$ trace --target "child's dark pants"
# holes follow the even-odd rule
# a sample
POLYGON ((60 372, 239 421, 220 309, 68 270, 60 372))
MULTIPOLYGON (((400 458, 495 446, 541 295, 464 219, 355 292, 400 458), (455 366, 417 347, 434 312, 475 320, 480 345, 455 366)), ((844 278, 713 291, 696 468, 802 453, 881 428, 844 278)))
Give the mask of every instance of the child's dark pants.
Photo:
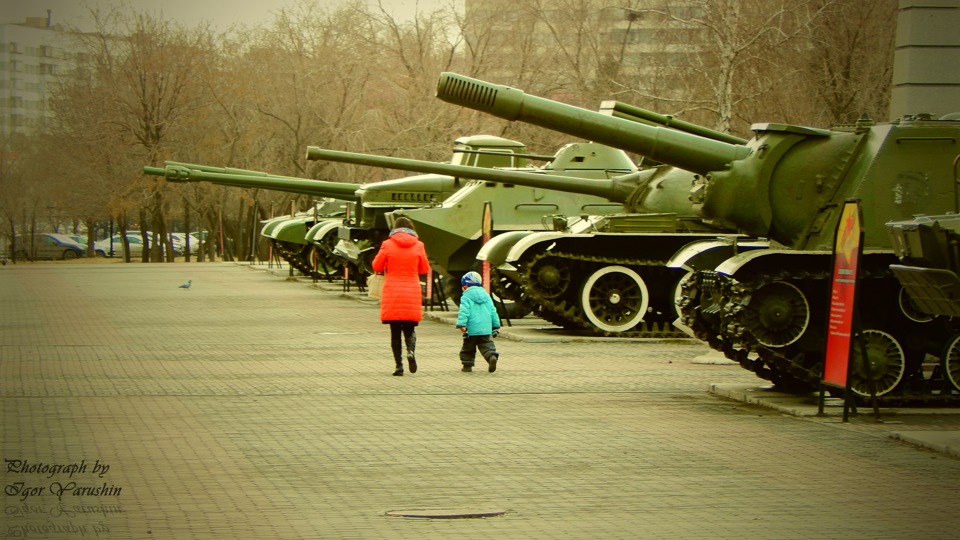
POLYGON ((463 365, 473 366, 475 361, 476 352, 478 349, 485 360, 489 361, 491 357, 496 357, 498 355, 494 341, 490 335, 486 335, 468 336, 464 334, 463 344, 460 353, 460 360, 463 365))

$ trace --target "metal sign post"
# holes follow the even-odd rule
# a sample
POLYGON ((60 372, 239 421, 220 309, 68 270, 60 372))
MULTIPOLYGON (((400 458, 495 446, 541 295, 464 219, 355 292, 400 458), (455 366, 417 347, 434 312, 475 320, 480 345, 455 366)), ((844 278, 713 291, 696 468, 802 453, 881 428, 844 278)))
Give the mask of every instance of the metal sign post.
MULTIPOLYGON (((482 223, 482 244, 484 245, 491 239, 493 226, 492 205, 491 201, 485 201, 483 206, 482 223)), ((491 289, 490 284, 490 262, 485 260, 482 264, 481 274, 484 288, 489 295, 491 289)))

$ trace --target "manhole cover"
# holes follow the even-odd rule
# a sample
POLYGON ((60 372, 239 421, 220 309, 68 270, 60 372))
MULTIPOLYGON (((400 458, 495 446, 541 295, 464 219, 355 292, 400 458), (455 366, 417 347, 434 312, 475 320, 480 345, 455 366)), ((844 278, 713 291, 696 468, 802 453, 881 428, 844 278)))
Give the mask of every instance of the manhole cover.
POLYGON ((429 509, 415 509, 393 510, 386 512, 385 515, 391 517, 425 518, 444 519, 482 518, 498 516, 505 514, 506 510, 475 508, 431 508, 429 509))

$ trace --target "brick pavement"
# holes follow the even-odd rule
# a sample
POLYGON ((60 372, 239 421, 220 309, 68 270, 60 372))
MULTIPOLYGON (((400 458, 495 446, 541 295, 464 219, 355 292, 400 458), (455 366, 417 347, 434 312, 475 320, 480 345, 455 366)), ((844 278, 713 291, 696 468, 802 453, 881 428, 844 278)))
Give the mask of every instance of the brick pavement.
POLYGON ((709 394, 710 385, 755 386, 762 382, 737 366, 692 362, 710 352, 695 340, 566 340, 525 321, 497 342, 503 358, 496 373, 458 371, 459 335, 440 313, 418 327, 418 374, 393 378, 387 331, 377 320, 376 302, 328 286, 314 287, 234 264, 49 264, 8 265, 0 269, 0 402, 3 414, 4 512, 0 536, 28 538, 704 538, 954 538, 960 521, 960 460, 891 438, 891 430, 958 429, 957 415, 910 417, 894 428, 859 418, 844 426, 835 418, 799 417, 709 394), (496 517, 457 519, 390 517, 388 512, 456 516, 503 512, 496 517), (82 472, 32 468, 31 464, 83 464, 82 472), (191 290, 176 287, 193 278, 191 290))

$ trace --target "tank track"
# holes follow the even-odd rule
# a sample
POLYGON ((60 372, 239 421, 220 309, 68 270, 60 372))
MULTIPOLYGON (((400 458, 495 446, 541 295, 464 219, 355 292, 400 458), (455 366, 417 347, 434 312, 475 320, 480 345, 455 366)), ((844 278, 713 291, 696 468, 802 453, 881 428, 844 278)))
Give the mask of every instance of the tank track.
POLYGON ((684 283, 681 294, 682 321, 694 331, 696 337, 708 343, 713 349, 721 351, 728 359, 738 362, 742 367, 771 382, 784 391, 797 392, 813 391, 819 387, 822 366, 820 362, 810 365, 802 351, 795 347, 789 346, 775 349, 759 343, 753 333, 745 328, 743 318, 744 305, 753 293, 765 284, 778 280, 794 281, 803 279, 829 280, 829 273, 812 274, 808 272, 780 272, 776 275, 763 275, 748 283, 742 283, 710 271, 699 271, 693 280, 684 283))
MULTIPOLYGON (((595 335, 610 337, 679 338, 689 337, 672 326, 672 320, 650 320, 652 314, 648 314, 647 319, 628 331, 620 332, 611 332, 598 328, 588 319, 579 303, 568 300, 564 296, 569 297, 569 290, 556 296, 546 293, 538 286, 536 278, 533 274, 539 263, 550 257, 567 262, 571 276, 588 276, 601 267, 615 265, 628 267, 653 266, 664 267, 665 261, 607 257, 559 252, 546 251, 537 254, 522 265, 520 277, 529 306, 535 306, 535 314, 546 321, 569 330, 585 331, 595 335)), ((572 279, 567 287, 575 287, 578 292, 583 280, 572 279)))
POLYGON ((309 264, 310 245, 292 244, 271 239, 276 252, 295 269, 305 276, 312 277, 313 272, 309 264))
MULTIPOLYGON (((827 303, 811 301, 811 324, 797 341, 781 347, 771 347, 759 342, 755 333, 748 328, 745 312, 748 302, 757 300, 755 293, 765 285, 776 282, 804 283, 803 291, 830 289, 831 272, 794 269, 756 276, 743 283, 709 271, 697 272, 697 278, 684 284, 680 301, 683 322, 692 329, 697 337, 759 377, 770 381, 781 390, 796 393, 813 392, 819 388, 822 375, 827 303)), ((936 390, 937 380, 925 380, 918 360, 907 336, 915 334, 916 329, 902 329, 902 323, 874 326, 869 319, 876 314, 875 322, 888 319, 896 313, 897 306, 889 302, 888 295, 876 291, 887 291, 893 277, 888 268, 876 266, 862 270, 861 287, 873 293, 861 293, 861 312, 866 318, 863 328, 887 330, 900 344, 906 357, 903 378, 889 393, 878 397, 878 403, 889 407, 900 404, 953 406, 960 398, 948 391, 936 390), (872 294, 875 298, 863 298, 872 294)), ((870 399, 857 395, 857 401, 865 405, 870 399)), ((842 390, 827 388, 833 395, 842 394, 842 390)), ((929 335, 935 336, 936 328, 931 328, 929 335)))
MULTIPOLYGON (((313 267, 311 259, 314 246, 312 245, 294 244, 271 239, 275 250, 288 264, 299 272, 304 276, 316 280, 325 280, 329 282, 336 280, 342 279, 342 265, 335 270, 329 272, 319 271, 313 267)), ((331 253, 324 259, 328 260, 334 257, 331 253)), ((351 276, 356 276, 355 272, 351 271, 351 276)))

